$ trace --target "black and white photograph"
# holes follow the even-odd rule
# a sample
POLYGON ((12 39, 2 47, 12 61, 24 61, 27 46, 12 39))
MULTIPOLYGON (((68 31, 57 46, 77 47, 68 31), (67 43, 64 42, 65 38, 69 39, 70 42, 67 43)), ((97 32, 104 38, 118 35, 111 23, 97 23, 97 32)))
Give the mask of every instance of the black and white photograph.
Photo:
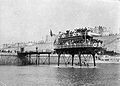
POLYGON ((120 86, 120 0, 0 0, 0 86, 120 86))

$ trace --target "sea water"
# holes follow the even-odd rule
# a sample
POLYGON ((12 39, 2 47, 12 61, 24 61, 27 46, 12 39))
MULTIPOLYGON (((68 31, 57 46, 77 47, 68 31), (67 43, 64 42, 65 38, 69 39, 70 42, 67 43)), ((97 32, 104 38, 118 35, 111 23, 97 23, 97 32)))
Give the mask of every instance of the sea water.
POLYGON ((34 66, 36 65, 26 66, 0 66, 0 86, 120 86, 120 64, 113 64, 109 63, 111 64, 97 64, 97 67, 82 67, 76 66, 74 65, 73 67, 69 65, 60 65, 58 68, 58 66, 54 64, 55 65, 42 65, 34 66))

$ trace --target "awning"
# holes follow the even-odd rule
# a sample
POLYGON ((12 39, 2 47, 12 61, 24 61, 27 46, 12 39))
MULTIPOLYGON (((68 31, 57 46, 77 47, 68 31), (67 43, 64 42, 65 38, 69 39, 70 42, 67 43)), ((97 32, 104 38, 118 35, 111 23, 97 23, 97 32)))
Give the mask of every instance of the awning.
POLYGON ((87 34, 90 36, 94 36, 97 37, 102 35, 100 34, 99 34, 89 31, 87 34))

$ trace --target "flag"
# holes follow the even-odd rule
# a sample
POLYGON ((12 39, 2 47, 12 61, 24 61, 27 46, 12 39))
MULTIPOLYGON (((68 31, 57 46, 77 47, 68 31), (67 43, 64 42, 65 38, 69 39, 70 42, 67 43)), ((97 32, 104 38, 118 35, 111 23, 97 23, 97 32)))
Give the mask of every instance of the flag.
POLYGON ((53 35, 52 30, 50 30, 50 35, 52 38, 53 35))

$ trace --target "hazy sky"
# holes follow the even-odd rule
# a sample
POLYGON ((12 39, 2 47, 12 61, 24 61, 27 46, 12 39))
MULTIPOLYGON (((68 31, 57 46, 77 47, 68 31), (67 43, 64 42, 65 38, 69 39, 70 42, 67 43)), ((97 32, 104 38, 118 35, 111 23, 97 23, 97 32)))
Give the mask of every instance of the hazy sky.
POLYGON ((92 27, 101 25, 109 28, 110 27, 111 27, 113 32, 118 32, 120 27, 120 1, 118 0, 0 0, 0 44, 5 43, 17 42, 24 41, 28 41, 41 40, 43 36, 44 39, 45 37, 45 35, 49 34, 50 30, 50 29, 54 32, 52 33, 57 33, 60 31, 65 31, 65 30, 77 28, 82 27, 92 27))

